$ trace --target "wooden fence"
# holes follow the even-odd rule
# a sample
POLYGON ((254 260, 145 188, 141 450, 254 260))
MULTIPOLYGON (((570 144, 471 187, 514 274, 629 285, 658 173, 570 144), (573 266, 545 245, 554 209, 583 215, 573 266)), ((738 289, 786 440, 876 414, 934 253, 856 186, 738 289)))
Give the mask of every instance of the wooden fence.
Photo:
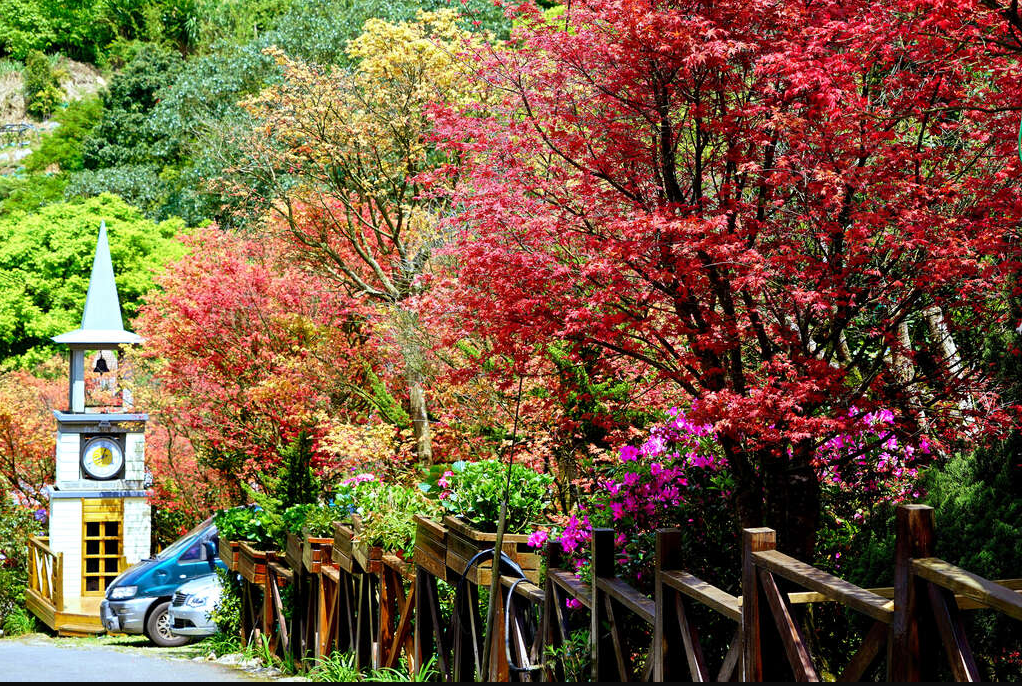
POLYGON ((304 559, 288 554, 288 580, 297 587, 291 627, 284 624, 277 586, 284 570, 279 564, 263 578, 262 631, 279 635, 273 641, 308 666, 332 651, 353 651, 358 668, 397 666, 403 659, 413 672, 433 658, 438 680, 559 681, 567 677, 560 663, 547 658, 550 651, 569 651, 572 632, 588 627, 592 679, 603 681, 821 681, 819 658, 802 627, 807 604, 832 602, 866 619, 859 646, 836 679, 856 682, 872 672, 900 682, 937 678, 941 662, 955 681, 977 681, 981 678, 963 628, 961 611, 988 608, 1022 621, 1022 580, 991 582, 934 557, 935 528, 931 507, 909 505, 898 507, 893 587, 864 589, 778 551, 775 531, 762 528, 743 531, 741 596, 733 595, 687 572, 678 530, 663 529, 656 536, 654 596, 648 597, 615 575, 614 531, 602 528, 593 531, 591 581, 586 584, 564 567, 554 545, 548 550, 546 574, 541 587, 531 559, 511 542, 498 566, 502 586, 492 636, 484 635, 479 604, 480 588, 488 588, 493 567, 492 552, 465 560, 467 552, 453 544, 450 526, 418 518, 415 555, 411 564, 393 556, 355 551, 350 527, 340 523, 328 554, 324 539, 306 539, 304 559), (717 645, 704 646, 699 617, 716 616, 717 645), (488 640, 492 657, 488 673, 482 674, 482 656, 488 640), (453 611, 445 616, 441 595, 454 593, 453 611))

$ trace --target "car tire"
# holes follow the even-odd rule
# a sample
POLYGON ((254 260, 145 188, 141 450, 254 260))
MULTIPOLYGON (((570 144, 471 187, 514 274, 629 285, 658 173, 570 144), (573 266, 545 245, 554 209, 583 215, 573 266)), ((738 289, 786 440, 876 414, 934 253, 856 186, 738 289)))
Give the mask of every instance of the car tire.
POLYGON ((176 636, 172 634, 169 618, 170 601, 164 601, 157 604, 154 609, 150 612, 145 625, 145 633, 151 642, 160 647, 176 647, 184 645, 190 641, 189 637, 183 636, 176 636))

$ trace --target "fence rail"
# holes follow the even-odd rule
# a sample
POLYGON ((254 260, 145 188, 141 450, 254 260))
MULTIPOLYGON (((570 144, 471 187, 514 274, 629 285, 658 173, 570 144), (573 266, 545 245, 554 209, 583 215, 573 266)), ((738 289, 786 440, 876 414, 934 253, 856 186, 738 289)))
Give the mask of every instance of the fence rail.
MULTIPOLYGON (((593 679, 604 681, 712 681, 821 680, 819 659, 804 632, 801 608, 810 603, 835 603, 867 619, 858 648, 838 676, 838 681, 859 681, 878 660, 885 660, 887 680, 914 681, 934 679, 941 654, 955 681, 975 681, 981 678, 963 627, 961 611, 985 607, 1022 621, 1022 579, 993 582, 934 557, 933 510, 922 505, 898 507, 893 587, 865 589, 777 550, 776 532, 762 527, 743 531, 741 595, 734 595, 686 571, 679 530, 663 529, 656 536, 654 596, 648 597, 615 575, 614 531, 600 528, 592 533, 592 580, 586 584, 564 566, 556 546, 548 546, 543 585, 533 584, 535 566, 524 573, 511 546, 499 567, 502 574, 493 635, 484 635, 479 606, 480 584, 487 586, 493 564, 473 573, 462 564, 468 553, 460 547, 452 558, 446 555, 449 530, 438 522, 419 520, 414 562, 353 548, 351 528, 338 524, 331 552, 309 552, 310 540, 300 561, 296 542, 289 542, 288 569, 271 557, 262 587, 261 631, 271 635, 271 644, 310 666, 333 650, 354 651, 357 667, 394 667, 404 658, 413 672, 432 659, 442 681, 563 681, 566 676, 562 664, 549 659, 550 650, 569 651, 572 632, 588 627, 593 679), (297 598, 291 626, 285 625, 278 586, 285 580, 295 585, 297 598), (441 585, 455 590, 454 613, 445 617, 441 597, 441 585), (485 675, 481 661, 487 640, 493 657, 485 675), (698 620, 718 615, 711 633, 698 620), (709 632, 727 644, 705 645, 709 632)), ((32 569, 47 569, 47 549, 40 541, 32 569)), ((52 589, 49 573, 33 572, 31 584, 52 589)))

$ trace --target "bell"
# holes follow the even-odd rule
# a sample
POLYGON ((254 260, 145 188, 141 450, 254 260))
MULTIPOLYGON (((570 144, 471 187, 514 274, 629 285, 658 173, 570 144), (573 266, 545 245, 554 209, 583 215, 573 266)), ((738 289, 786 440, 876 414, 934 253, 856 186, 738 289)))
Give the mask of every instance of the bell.
POLYGON ((103 374, 110 371, 106 361, 102 353, 100 353, 98 357, 93 371, 102 375, 103 374))

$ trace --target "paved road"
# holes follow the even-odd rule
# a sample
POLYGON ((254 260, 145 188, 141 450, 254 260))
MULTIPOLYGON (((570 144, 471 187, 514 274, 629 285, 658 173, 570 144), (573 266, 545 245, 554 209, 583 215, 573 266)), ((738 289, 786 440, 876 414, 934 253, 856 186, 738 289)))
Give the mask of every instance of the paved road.
POLYGON ((156 648, 123 650, 112 647, 90 644, 86 647, 66 647, 44 639, 0 639, 0 682, 39 681, 142 681, 165 682, 218 681, 251 681, 252 677, 241 671, 210 662, 195 662, 185 659, 170 659, 159 656, 156 648))

